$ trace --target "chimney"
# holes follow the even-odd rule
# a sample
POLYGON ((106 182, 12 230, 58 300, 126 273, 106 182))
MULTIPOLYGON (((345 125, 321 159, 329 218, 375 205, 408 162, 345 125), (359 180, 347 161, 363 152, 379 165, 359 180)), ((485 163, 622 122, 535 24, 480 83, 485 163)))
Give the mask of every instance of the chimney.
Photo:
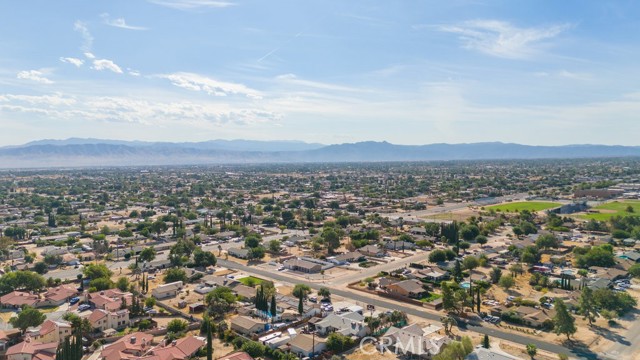
POLYGON ((130 343, 133 344, 137 343, 136 342, 136 337, 134 336, 133 335, 130 339, 130 343))

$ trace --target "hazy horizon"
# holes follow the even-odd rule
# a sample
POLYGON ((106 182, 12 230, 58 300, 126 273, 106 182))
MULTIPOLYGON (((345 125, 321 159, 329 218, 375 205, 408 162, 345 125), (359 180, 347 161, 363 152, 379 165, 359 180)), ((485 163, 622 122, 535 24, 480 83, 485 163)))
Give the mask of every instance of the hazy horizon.
POLYGON ((214 139, 291 140, 325 144, 381 141, 405 145, 499 142, 533 145, 599 144, 635 146, 640 128, 636 116, 640 111, 639 68, 635 60, 640 54, 639 26, 634 15, 640 10, 640 3, 563 1, 531 1, 516 2, 461 0, 446 2, 403 1, 399 2, 336 1, 176 0, 118 1, 104 2, 4 2, 0 4, 0 31, 3 53, 0 57, 0 125, 0 146, 19 145, 38 139, 95 138, 149 141, 196 142, 214 139))

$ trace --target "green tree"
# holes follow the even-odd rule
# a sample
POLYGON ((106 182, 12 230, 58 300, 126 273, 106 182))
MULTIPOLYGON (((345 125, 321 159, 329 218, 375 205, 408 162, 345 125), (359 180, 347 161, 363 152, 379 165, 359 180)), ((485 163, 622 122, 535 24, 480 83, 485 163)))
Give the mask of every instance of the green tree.
POLYGON ((537 353, 537 348, 535 344, 531 343, 530 343, 526 345, 526 351, 529 356, 533 359, 537 353))
POLYGON ((296 284, 292 292, 293 295, 298 298, 303 298, 307 296, 311 291, 311 289, 308 285, 304 284, 296 284))
POLYGON ((145 299, 145 306, 148 307, 152 307, 156 305, 156 299, 152 297, 150 297, 145 299))
POLYGON ((254 341, 247 341, 242 344, 242 345, 241 349, 248 354, 253 358, 260 358, 264 356, 265 352, 265 346, 258 342, 254 341))
POLYGON ((482 346, 486 349, 489 349, 490 347, 490 340, 488 335, 486 334, 485 333, 483 340, 482 346))
POLYGON ((331 351, 336 353, 340 353, 350 348, 353 344, 353 340, 349 337, 345 335, 341 334, 337 332, 332 332, 327 338, 326 347, 331 351))
POLYGON ((215 255, 209 251, 205 251, 197 247, 193 252, 194 264, 197 267, 202 267, 215 266, 217 262, 215 255))
POLYGON ((325 287, 321 287, 318 291, 318 295, 324 298, 330 298, 331 294, 331 293, 329 289, 325 287))
POLYGON ((429 262, 434 263, 443 262, 447 260, 445 252, 442 250, 436 249, 431 252, 428 257, 429 262))
POLYGON ((515 285, 515 281, 513 277, 510 275, 505 275, 501 277, 499 281, 499 286, 501 287, 507 291, 515 285))
POLYGON ((554 322, 554 331, 557 335, 564 334, 567 336, 567 340, 569 340, 571 335, 575 333, 577 329, 575 325, 575 319, 569 312, 565 304, 560 298, 555 300, 555 306, 556 314, 553 320, 554 322))
POLYGON ((46 316, 36 309, 32 307, 28 306, 24 306, 21 312, 19 312, 17 316, 10 319, 9 322, 16 328, 20 329, 24 333, 28 327, 33 327, 38 326, 46 320, 46 316))
POLYGON ((543 249, 556 248, 559 246, 559 242, 557 238, 551 234, 542 234, 544 235, 540 235, 536 240, 535 243, 537 247, 543 249))
POLYGON ((156 255, 156 252, 153 246, 149 247, 147 247, 142 250, 139 255, 139 261, 145 262, 149 262, 155 259, 156 255))
POLYGON ((262 246, 256 246, 258 247, 250 248, 249 254, 249 258, 253 260, 262 259, 266 254, 266 249, 262 246))
POLYGON ((106 265, 102 264, 88 264, 83 268, 83 272, 86 278, 91 279, 105 278, 109 278, 113 275, 112 271, 108 269, 106 265))
POLYGON ((187 276, 185 270, 180 268, 171 268, 166 271, 166 272, 164 276, 164 283, 170 283, 174 282, 181 281, 184 283, 188 282, 187 281, 187 276))
POLYGON ((629 268, 628 272, 631 276, 636 278, 640 278, 640 264, 634 264, 629 268))
POLYGON ((93 290, 90 291, 100 291, 110 289, 116 286, 115 285, 114 283, 111 279, 107 278, 97 278, 92 280, 89 283, 89 288, 93 290))
POLYGON ((39 274, 44 274, 47 272, 48 268, 47 264, 46 264, 43 262, 36 262, 34 265, 34 271, 39 274))
POLYGON ((167 325, 167 331, 170 332, 175 333, 179 333, 185 330, 186 330, 187 326, 188 325, 186 321, 179 319, 172 319, 167 325))
POLYGON ((280 241, 276 239, 277 240, 271 240, 268 245, 269 249, 270 252, 276 254, 280 252, 281 243, 280 241))
POLYGON ((599 315, 597 311, 592 289, 588 287, 584 287, 580 295, 579 302, 580 313, 588 320, 590 327, 593 323, 599 315))
POLYGON ((340 237, 336 231, 332 228, 328 228, 323 231, 322 236, 323 239, 330 253, 333 253, 336 249, 340 247, 340 237))
POLYGON ((124 292, 125 292, 128 290, 129 286, 129 281, 127 277, 119 277, 116 283, 116 287, 120 290, 124 292))
POLYGON ((465 269, 472 270, 478 267, 479 265, 479 261, 477 257, 473 256, 466 256, 463 260, 463 264, 465 269))
POLYGON ((212 326, 211 321, 207 316, 203 321, 203 323, 206 323, 207 331, 206 330, 207 338, 207 345, 206 350, 207 360, 212 360, 213 352, 212 326))
POLYGON ((493 284, 498 284, 502 276, 502 271, 501 269, 497 267, 493 267, 490 274, 490 277, 493 284))

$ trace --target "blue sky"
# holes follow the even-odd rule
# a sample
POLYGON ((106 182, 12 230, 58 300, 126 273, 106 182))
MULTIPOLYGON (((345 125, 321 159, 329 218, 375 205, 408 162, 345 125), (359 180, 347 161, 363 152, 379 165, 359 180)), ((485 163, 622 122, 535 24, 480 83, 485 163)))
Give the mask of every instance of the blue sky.
POLYGON ((551 145, 583 143, 639 145, 640 115, 640 3, 633 1, 481 1, 346 1, 216 0, 30 1, 0 1, 0 145, 14 145, 37 139, 79 137, 159 141, 200 141, 212 139, 300 140, 325 144, 373 140, 403 144, 450 143, 496 141, 551 145))

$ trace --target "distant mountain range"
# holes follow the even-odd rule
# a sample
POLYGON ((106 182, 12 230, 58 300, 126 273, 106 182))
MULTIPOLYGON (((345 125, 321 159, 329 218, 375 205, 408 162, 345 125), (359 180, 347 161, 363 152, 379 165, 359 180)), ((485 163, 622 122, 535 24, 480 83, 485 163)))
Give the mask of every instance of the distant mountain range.
POLYGON ((19 146, 0 147, 0 168, 88 167, 105 166, 172 165, 263 163, 344 162, 418 161, 454 160, 525 159, 616 157, 640 157, 640 146, 577 145, 555 146, 534 146, 495 142, 486 143, 410 145, 396 145, 385 142, 365 142, 329 145, 291 141, 217 140, 187 143, 128 141, 72 138, 65 140, 39 140, 19 146))

